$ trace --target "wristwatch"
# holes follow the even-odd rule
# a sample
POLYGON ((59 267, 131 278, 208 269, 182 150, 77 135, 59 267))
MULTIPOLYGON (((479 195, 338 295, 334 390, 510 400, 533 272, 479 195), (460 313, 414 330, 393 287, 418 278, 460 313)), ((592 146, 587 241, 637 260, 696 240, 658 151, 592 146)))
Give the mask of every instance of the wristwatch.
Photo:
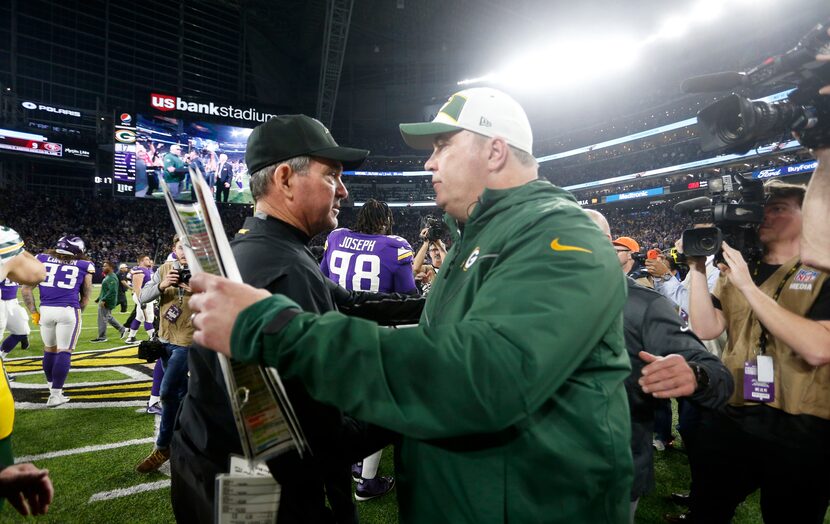
POLYGON ((699 391, 709 386, 709 377, 707 372, 704 367, 697 363, 691 362, 689 365, 693 372, 697 383, 696 391, 699 391))

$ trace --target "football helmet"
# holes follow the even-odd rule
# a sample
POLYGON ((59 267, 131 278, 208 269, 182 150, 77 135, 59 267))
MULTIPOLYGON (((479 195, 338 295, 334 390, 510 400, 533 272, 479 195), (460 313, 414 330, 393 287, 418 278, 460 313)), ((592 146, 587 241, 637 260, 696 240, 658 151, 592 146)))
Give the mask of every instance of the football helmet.
POLYGON ((55 244, 55 250, 57 253, 69 256, 79 256, 85 253, 85 243, 80 237, 69 235, 61 237, 55 244))

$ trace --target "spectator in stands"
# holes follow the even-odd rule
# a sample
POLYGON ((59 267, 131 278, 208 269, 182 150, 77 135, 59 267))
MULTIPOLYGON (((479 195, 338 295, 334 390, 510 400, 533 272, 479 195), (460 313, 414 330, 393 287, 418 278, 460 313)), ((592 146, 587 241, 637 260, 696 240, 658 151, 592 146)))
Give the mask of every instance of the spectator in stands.
POLYGON ((819 481, 830 468, 830 399, 824 387, 830 379, 830 324, 830 285, 828 275, 803 265, 799 256, 804 188, 775 180, 765 183, 768 196, 759 235, 764 248, 763 259, 746 262, 740 252, 723 244, 725 264, 720 264, 722 275, 713 295, 708 292, 704 259, 691 256, 690 320, 701 338, 713 339, 726 329, 729 338, 722 359, 739 385, 723 413, 705 413, 699 448, 708 460, 702 462, 691 509, 695 521, 716 524, 730 522, 737 506, 750 494, 760 488, 764 521, 772 522, 822 523, 827 509, 830 484, 819 481))

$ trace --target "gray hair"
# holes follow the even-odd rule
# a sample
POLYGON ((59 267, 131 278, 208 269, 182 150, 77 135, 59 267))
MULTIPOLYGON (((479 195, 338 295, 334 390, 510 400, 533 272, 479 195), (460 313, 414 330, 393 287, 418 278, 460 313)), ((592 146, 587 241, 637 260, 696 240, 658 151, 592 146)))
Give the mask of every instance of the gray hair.
POLYGON ((272 182, 274 173, 277 167, 282 164, 288 165, 292 170, 300 175, 306 175, 312 160, 310 156, 297 156, 277 163, 271 164, 260 169, 251 174, 249 184, 252 197, 255 202, 264 196, 272 182))
POLYGON ((516 157, 520 164, 526 167, 538 167, 538 162, 533 155, 525 151, 519 149, 513 146, 509 146, 515 157, 516 157))

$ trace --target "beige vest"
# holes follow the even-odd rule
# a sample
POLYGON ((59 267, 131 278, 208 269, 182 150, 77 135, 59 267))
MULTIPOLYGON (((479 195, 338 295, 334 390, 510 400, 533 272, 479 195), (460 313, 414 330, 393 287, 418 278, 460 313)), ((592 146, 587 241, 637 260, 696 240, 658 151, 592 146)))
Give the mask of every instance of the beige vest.
MULTIPOLYGON (((191 321, 191 311, 189 307, 189 299, 191 295, 176 287, 170 287, 163 291, 160 298, 159 317, 159 337, 173 344, 186 347, 191 345, 194 331, 191 321), (175 323, 168 321, 166 317, 167 312, 173 305, 181 309, 181 313, 175 323)), ((163 281, 166 275, 173 267, 173 262, 167 262, 158 269, 160 281, 163 281)))
MULTIPOLYGON (((808 414, 830 420, 830 366, 816 367, 809 364, 791 349, 772 336, 768 334, 766 354, 772 356, 774 364, 774 375, 775 401, 768 404, 793 415, 808 414)), ((722 356, 723 363, 731 372, 736 385, 729 403, 734 406, 753 405, 757 403, 745 401, 743 387, 744 363, 755 358, 762 329, 745 297, 722 275, 713 294, 720 299, 727 324, 728 341, 722 356)), ((808 313, 816 299, 828 275, 815 269, 803 265, 785 281, 777 303, 785 309, 803 317, 808 313)), ((770 298, 774 295, 781 281, 798 261, 797 257, 784 264, 759 287, 770 298)))

